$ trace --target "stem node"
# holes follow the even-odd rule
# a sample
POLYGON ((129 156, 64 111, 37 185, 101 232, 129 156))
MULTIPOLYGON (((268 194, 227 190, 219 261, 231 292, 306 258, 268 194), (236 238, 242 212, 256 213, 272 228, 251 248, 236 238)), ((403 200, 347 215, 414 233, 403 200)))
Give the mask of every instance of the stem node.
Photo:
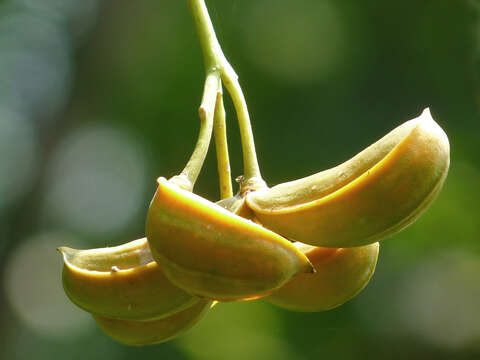
MULTIPOLYGON (((238 76, 226 58, 218 41, 207 9, 204 0, 188 0, 188 2, 196 27, 205 61, 205 66, 207 73, 218 73, 232 99, 238 119, 242 145, 243 158, 245 178, 248 184, 248 189, 256 189, 266 186, 262 179, 256 154, 254 140, 248 111, 246 101, 238 80, 238 76)), ((242 182, 240 191, 242 191, 242 182)))

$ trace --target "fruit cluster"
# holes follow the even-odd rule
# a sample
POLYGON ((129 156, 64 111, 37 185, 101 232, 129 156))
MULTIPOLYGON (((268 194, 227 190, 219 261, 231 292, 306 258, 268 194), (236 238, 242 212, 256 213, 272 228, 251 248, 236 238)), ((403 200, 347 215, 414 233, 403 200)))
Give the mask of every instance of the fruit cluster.
POLYGON ((449 145, 446 135, 425 110, 423 115, 402 125, 342 165, 299 180, 255 191, 248 191, 214 204, 163 178, 158 178, 158 188, 148 211, 146 231, 148 237, 115 247, 87 250, 76 250, 64 247, 59 248, 64 258, 63 284, 68 297, 81 308, 92 313, 102 330, 119 341, 133 346, 165 341, 187 330, 197 322, 215 301, 238 301, 260 298, 287 309, 299 311, 323 311, 341 305, 363 289, 373 274, 379 251, 379 241, 399 231, 414 221, 432 202, 442 187, 449 165, 449 145))
MULTIPOLYGON (((220 66, 208 72, 200 114, 204 121, 200 139, 189 163, 183 173, 168 180, 160 176, 157 190, 149 208, 146 223, 146 237, 120 246, 82 251, 60 246, 64 261, 63 283, 66 294, 79 307, 91 313, 104 332, 120 342, 131 345, 143 345, 164 342, 185 332, 198 322, 216 302, 253 300, 261 298, 275 305, 294 311, 325 311, 343 304, 361 291, 373 275, 379 252, 379 241, 398 232, 416 220, 436 198, 447 175, 449 164, 449 144, 446 134, 431 117, 428 108, 420 116, 403 124, 343 164, 308 177, 268 188, 252 165, 247 168, 249 175, 240 181, 240 191, 233 197, 223 175, 222 199, 215 204, 191 192, 208 147, 213 119, 221 126, 224 115, 219 76, 227 85, 234 86, 236 79, 227 77, 229 69, 220 55, 220 66)), ((203 2, 199 0, 188 0, 198 27, 212 31, 203 2)), ((248 128, 244 128, 244 155, 254 155, 253 144, 248 138, 248 128)), ((231 86, 234 103, 244 107, 244 98, 231 86)), ((216 132, 217 150, 222 149, 222 132, 216 132)), ((219 170, 228 168, 228 151, 223 166, 219 156, 219 170)))

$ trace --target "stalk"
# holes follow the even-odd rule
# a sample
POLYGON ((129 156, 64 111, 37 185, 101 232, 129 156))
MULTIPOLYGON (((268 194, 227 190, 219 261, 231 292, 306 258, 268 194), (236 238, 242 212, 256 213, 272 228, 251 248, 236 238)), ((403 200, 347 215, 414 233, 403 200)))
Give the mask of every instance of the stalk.
POLYGON ((241 137, 244 169, 244 179, 241 183, 241 192, 244 191, 265 186, 259 168, 249 114, 244 95, 238 81, 238 77, 234 70, 227 60, 222 50, 217 38, 204 0, 188 0, 188 4, 195 24, 204 58, 206 72, 218 71, 224 84, 232 99, 237 115, 241 137))
POLYGON ((233 196, 230 165, 226 130, 225 111, 224 107, 222 90, 220 83, 216 103, 214 119, 214 133, 215 145, 217 156, 217 164, 219 179, 220 196, 222 200, 233 196))
POLYGON ((199 110, 200 124, 200 129, 198 139, 194 150, 189 160, 180 175, 174 176, 170 180, 186 190, 192 191, 206 157, 211 139, 214 117, 215 108, 220 81, 220 75, 218 71, 209 71, 206 77, 202 100, 199 110))

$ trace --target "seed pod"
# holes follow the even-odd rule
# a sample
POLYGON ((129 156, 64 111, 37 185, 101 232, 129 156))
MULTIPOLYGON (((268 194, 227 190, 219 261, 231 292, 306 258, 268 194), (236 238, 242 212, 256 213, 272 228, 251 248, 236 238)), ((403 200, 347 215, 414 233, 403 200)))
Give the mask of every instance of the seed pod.
POLYGON ((325 311, 341 305, 355 296, 366 286, 373 274, 376 266, 379 250, 379 242, 359 247, 334 249, 330 248, 314 247, 306 244, 296 243, 299 248, 310 260, 316 270, 316 274, 302 274, 296 277, 264 299, 273 304, 289 310, 306 312, 325 311))
POLYGON ((441 189, 447 174, 449 165, 449 144, 447 136, 431 117, 427 108, 420 117, 409 121, 398 127, 348 161, 336 167, 302 179, 278 185, 272 188, 249 193, 246 198, 247 203, 264 226, 290 239, 317 246, 332 247, 350 247, 374 243, 398 232, 416 220, 434 200, 441 189))
POLYGON ((195 295, 222 301, 230 301, 261 297, 284 284, 292 277, 300 273, 313 271, 312 266, 306 257, 294 246, 289 241, 257 224, 233 214, 220 206, 182 189, 163 178, 159 178, 157 191, 151 203, 147 217, 146 234, 154 258, 162 268, 169 279, 176 285, 195 295))
POLYGON ((141 321, 112 319, 96 315, 94 317, 100 327, 104 332, 115 340, 126 345, 139 346, 155 344, 164 342, 183 334, 194 326, 206 313, 212 305, 212 301, 201 300, 195 304, 171 316, 158 320, 141 321))
POLYGON ((147 240, 143 238, 118 246, 99 249, 77 250, 64 247, 59 248, 64 260, 63 279, 63 286, 68 297, 79 307, 89 312, 112 318, 136 320, 144 320, 169 316, 194 304, 200 300, 173 285, 166 277, 151 255, 147 240))

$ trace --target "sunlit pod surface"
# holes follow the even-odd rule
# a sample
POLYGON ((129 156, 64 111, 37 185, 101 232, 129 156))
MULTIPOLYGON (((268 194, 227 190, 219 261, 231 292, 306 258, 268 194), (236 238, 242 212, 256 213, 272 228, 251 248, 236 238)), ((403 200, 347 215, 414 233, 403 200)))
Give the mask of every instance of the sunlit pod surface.
POLYGON ((247 197, 247 203, 264 226, 290 239, 317 246, 332 247, 348 247, 369 244, 383 239, 403 229, 417 219, 435 199, 441 189, 447 174, 449 165, 449 144, 446 134, 431 117, 427 108, 421 116, 409 121, 398 127, 381 139, 341 165, 302 179, 278 185, 272 188, 250 193, 247 197))
POLYGON ((365 246, 340 249, 315 247, 308 245, 297 243, 298 248, 302 250, 315 267, 316 274, 303 274, 298 276, 264 299, 271 303, 289 310, 311 312, 329 310, 341 305, 355 296, 365 287, 373 275, 376 266, 379 250, 379 242, 365 246))
POLYGON ((157 191, 152 202, 148 213, 146 232, 153 256, 173 283, 194 294, 222 301, 248 299, 263 296, 282 285, 292 277, 302 272, 311 272, 313 268, 307 258, 294 246, 289 241, 257 224, 233 214, 220 206, 182 189, 163 178, 159 178, 157 191))
POLYGON ((120 246, 106 248, 86 250, 77 250, 64 247, 59 248, 64 260, 63 281, 65 292, 74 303, 85 310, 105 317, 136 320, 144 320, 169 316, 196 303, 199 299, 189 294, 172 284, 166 277, 151 255, 147 240, 143 238, 120 246))

